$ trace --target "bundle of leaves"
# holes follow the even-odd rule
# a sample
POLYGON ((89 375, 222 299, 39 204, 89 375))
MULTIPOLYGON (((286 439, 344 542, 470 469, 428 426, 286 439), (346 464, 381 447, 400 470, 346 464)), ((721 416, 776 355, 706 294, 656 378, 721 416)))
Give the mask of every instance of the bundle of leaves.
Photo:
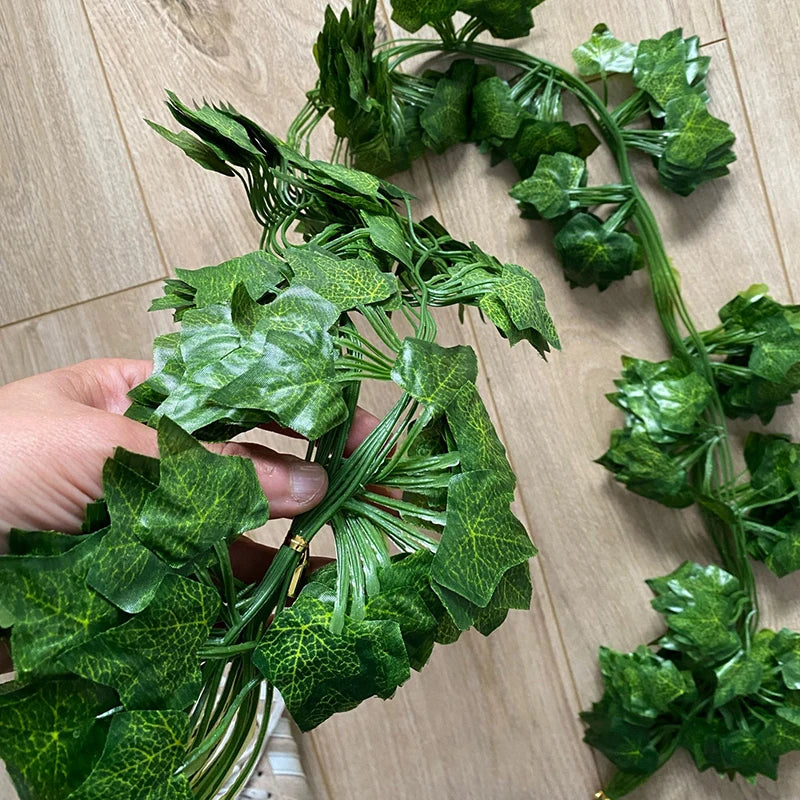
POLYGON ((587 725, 586 741, 603 753, 619 770, 604 789, 610 797, 622 796, 642 784, 681 747, 687 750, 700 770, 712 769, 731 778, 738 773, 753 783, 758 773, 776 779, 779 757, 800 747, 800 634, 784 629, 778 632, 763 628, 752 638, 743 636, 739 621, 748 599, 738 580, 721 568, 686 562, 671 574, 647 581, 655 596, 652 606, 663 615, 668 632, 652 647, 644 645, 627 654, 601 647, 600 662, 605 691, 601 700, 582 716, 587 725))
MULTIPOLYGON (((538 280, 517 265, 502 264, 473 244, 457 243, 434 219, 412 222, 408 194, 376 177, 342 166, 308 159, 227 106, 190 108, 171 95, 168 108, 190 130, 176 134, 154 126, 204 167, 242 180, 255 215, 265 226, 262 248, 214 266, 178 271, 152 307, 173 309, 181 329, 155 340, 153 375, 131 392, 130 416, 158 429, 160 460, 119 449, 104 467, 104 497, 89 507, 84 535, 14 531, 10 555, 0 558, 3 587, 0 623, 8 630, 17 679, 0 694, 0 751, 22 796, 32 798, 213 798, 252 734, 262 684, 278 688, 303 731, 373 696, 387 698, 428 660, 435 642, 450 643, 471 626, 488 636, 513 608, 529 608, 531 589, 528 561, 537 552, 511 508, 516 480, 475 384, 478 363, 470 347, 437 345, 432 306, 478 305, 512 343, 525 339, 543 354, 558 342, 538 280), (329 493, 318 507, 297 518, 260 583, 245 584, 233 575, 227 545, 268 521, 269 507, 250 461, 212 454, 202 444, 271 423, 309 438, 309 455, 329 472, 329 493), (396 386, 397 403, 349 457, 344 448, 364 380, 382 380, 396 386), (338 554, 334 565, 315 574, 292 603, 310 540, 326 524, 332 529, 338 554)), ((259 749, 225 794, 235 797, 259 749)))

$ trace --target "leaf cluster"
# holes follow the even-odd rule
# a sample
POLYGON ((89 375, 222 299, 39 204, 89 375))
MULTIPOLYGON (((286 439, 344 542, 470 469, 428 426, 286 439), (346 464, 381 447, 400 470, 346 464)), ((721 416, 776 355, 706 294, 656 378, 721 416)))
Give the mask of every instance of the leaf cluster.
POLYGON ((647 581, 655 596, 652 606, 663 615, 668 630, 652 648, 644 645, 627 654, 601 647, 600 661, 605 691, 601 700, 582 716, 587 726, 586 741, 604 753, 619 770, 604 789, 610 798, 620 797, 646 781, 679 747, 687 750, 700 771, 712 768, 731 779, 738 774, 753 782, 759 773, 775 780, 780 756, 800 748, 800 633, 763 629, 752 637, 743 635, 739 620, 748 598, 736 578, 718 567, 686 562, 671 574, 647 581))

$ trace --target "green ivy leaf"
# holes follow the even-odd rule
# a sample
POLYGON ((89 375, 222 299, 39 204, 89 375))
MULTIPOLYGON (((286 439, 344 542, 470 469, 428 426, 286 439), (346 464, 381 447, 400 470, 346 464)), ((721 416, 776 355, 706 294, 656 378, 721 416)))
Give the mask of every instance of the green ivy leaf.
POLYGON ((500 151, 503 155, 511 160, 521 179, 525 179, 533 175, 541 157, 545 155, 555 156, 561 152, 585 159, 595 150, 600 143, 586 124, 572 125, 565 121, 542 120, 526 113, 523 118, 516 135, 510 140, 502 144, 500 151))
POLYGON ((184 709, 197 698, 202 683, 196 652, 205 642, 220 610, 219 596, 215 590, 180 576, 170 575, 164 578, 156 595, 144 611, 121 625, 105 631, 61 656, 58 662, 63 669, 115 689, 127 710, 155 708, 184 709))
POLYGON ((567 280, 572 288, 596 285, 601 292, 613 282, 621 279, 644 267, 644 256, 640 241, 629 233, 607 230, 600 219, 591 214, 581 212, 574 215, 556 234, 554 243, 567 280))
POLYGON ((230 303, 235 288, 240 284, 244 284, 251 298, 260 299, 269 292, 276 292, 278 286, 283 279, 283 272, 285 268, 278 259, 262 250, 258 250, 234 258, 217 265, 191 270, 177 268, 176 273, 183 282, 194 289, 194 304, 199 308, 220 304, 230 303))
POLYGON ((590 39, 572 51, 572 55, 578 69, 579 74, 585 77, 592 77, 596 75, 604 76, 611 73, 628 74, 633 71, 634 61, 637 51, 636 45, 616 39, 611 32, 606 24, 600 23, 594 27, 590 39))
POLYGON ((110 798, 135 798, 139 800, 183 800, 189 796, 184 777, 173 778, 173 773, 187 753, 189 734, 189 718, 184 712, 165 710, 133 711, 117 714, 113 717, 103 753, 86 780, 68 796, 68 800, 106 800, 110 798))
POLYGON ((408 656, 398 623, 394 621, 356 621, 345 615, 342 633, 334 634, 330 629, 334 605, 311 595, 315 589, 310 583, 300 594, 294 604, 278 614, 253 655, 253 662, 281 693, 294 720, 303 731, 310 730, 335 713, 352 709, 362 701, 376 695, 386 700, 410 675, 408 656))
POLYGON ((284 426, 292 429, 312 441, 347 419, 347 409, 342 397, 341 384, 336 381, 334 362, 336 355, 331 337, 323 330, 290 332, 277 330, 269 336, 260 359, 246 371, 211 394, 211 402, 226 408, 249 410, 254 409, 268 412, 284 426))
POLYGON ((392 371, 392 379, 407 393, 435 413, 441 413, 447 408, 464 385, 475 382, 477 375, 477 360, 474 352, 469 346, 459 346, 444 348, 433 342, 407 337, 403 341, 392 371))
POLYGON ((655 595, 652 606, 665 616, 669 632, 667 639, 661 641, 664 646, 676 646, 693 660, 699 662, 720 663, 728 659, 742 647, 736 628, 744 595, 737 579, 717 566, 711 565, 704 567, 688 561, 667 576, 646 581, 655 595))
POLYGON ((701 96, 691 93, 671 99, 666 105, 665 126, 668 132, 667 143, 658 165, 660 182, 667 188, 681 195, 688 195, 704 182, 728 174, 727 165, 736 159, 731 148, 736 139, 727 123, 710 115, 701 96))
POLYGON ((513 496, 506 477, 487 470, 478 470, 453 476, 448 487, 447 520, 431 571, 432 578, 439 584, 481 607, 485 607, 490 601, 500 580, 509 569, 532 558, 537 552, 524 528, 509 508, 513 496))
POLYGON ((117 448, 114 457, 106 461, 103 470, 103 488, 113 526, 103 539, 103 544, 85 579, 89 585, 124 611, 136 614, 145 608, 153 598, 168 568, 166 564, 139 541, 134 532, 148 496, 157 488, 159 479, 159 460, 117 448))
POLYGON ((117 704, 114 692, 75 677, 46 679, 32 686, 20 688, 13 684, 5 684, 0 695, 0 754, 21 797, 42 800, 61 800, 89 774, 102 751, 108 728, 108 719, 96 719, 117 704))
POLYGON ((744 450, 745 460, 751 476, 751 487, 759 491, 759 499, 779 498, 794 490, 800 490, 800 445, 792 442, 788 436, 777 434, 761 434, 757 432, 750 432, 747 437, 744 450))
POLYGON ((499 438, 481 398, 476 386, 467 382, 455 395, 445 411, 448 426, 452 432, 459 452, 462 471, 467 472, 479 470, 487 470, 503 480, 506 488, 512 493, 517 482, 507 458, 505 448, 499 438))
POLYGON ((583 159, 561 152, 551 155, 541 155, 532 176, 516 184, 510 191, 511 196, 519 202, 532 205, 544 219, 553 219, 579 207, 579 201, 570 198, 570 190, 584 186, 586 179, 586 165, 583 159))
POLYGON ((65 553, 86 539, 85 535, 68 534, 55 531, 27 531, 12 528, 9 533, 8 542, 10 555, 54 556, 65 553))
POLYGON ((86 575, 101 549, 102 532, 90 536, 64 554, 52 556, 5 556, 0 559, 0 582, 3 587, 3 603, 14 618, 11 640, 12 656, 17 674, 22 680, 53 673, 53 659, 65 651, 86 641, 98 633, 117 624, 122 618, 121 612, 86 584, 86 575))
POLYGON ((412 251, 405 233, 398 222, 390 216, 372 214, 362 211, 361 216, 368 228, 371 241, 379 249, 389 254, 403 265, 411 267, 413 262, 412 251))
POLYGON ((397 292, 396 278, 389 273, 383 273, 372 263, 359 259, 341 259, 323 248, 310 244, 302 247, 288 248, 286 256, 294 274, 293 283, 307 286, 335 306, 340 311, 346 311, 360 305, 369 305, 386 299, 397 292))
POLYGON ((512 346, 523 339, 529 341, 543 356, 552 346, 559 350, 561 345, 555 326, 546 306, 544 291, 539 280, 527 270, 515 264, 504 264, 499 279, 495 279, 491 291, 482 297, 479 303, 479 307, 508 339, 512 346))
POLYGON ((618 481, 624 483, 629 490, 673 508, 682 508, 694 504, 694 494, 690 486, 686 469, 671 453, 655 444, 645 432, 626 429, 612 431, 609 450, 596 461, 613 473, 618 481))
POLYGON ((654 720, 666 712, 674 709, 679 705, 690 705, 698 698, 695 684, 690 672, 679 670, 674 663, 655 654, 647 646, 641 646, 631 653, 621 653, 602 646, 599 652, 600 667, 606 691, 620 704, 627 714, 642 720, 654 720))
POLYGON ((435 86, 433 96, 420 114, 420 123, 423 130, 423 141, 426 146, 438 153, 442 153, 450 147, 460 142, 468 141, 470 134, 470 112, 472 92, 477 72, 475 61, 461 59, 452 63, 445 74, 440 77, 435 86))
POLYGON ((509 39, 527 36, 534 24, 531 11, 545 0, 458 0, 458 9, 482 21, 494 38, 509 39))
POLYGON ((757 660, 740 651, 733 659, 714 670, 717 678, 717 684, 714 696, 714 707, 718 708, 728 703, 736 697, 743 697, 756 694, 761 686, 765 666, 757 660))
POLYGON ((226 163, 214 149, 201 140, 184 131, 176 133, 150 120, 144 120, 150 127, 169 142, 179 147, 186 155, 205 169, 229 176, 234 176, 235 172, 226 163))
POLYGON ((425 25, 433 25, 449 18, 454 14, 458 5, 458 0, 392 0, 392 19, 399 25, 409 32, 414 33, 425 25))
POLYGON ((251 461, 240 457, 216 455, 208 451, 196 440, 165 417, 159 425, 158 440, 161 457, 159 486, 145 500, 136 534, 143 544, 170 564, 180 566, 206 553, 217 542, 230 541, 242 534, 263 524, 268 519, 268 504, 251 461))
POLYGON ((491 76, 475 85, 472 97, 472 117, 473 123, 472 136, 475 141, 487 140, 498 145, 502 140, 511 139, 517 134, 523 118, 523 109, 511 96, 511 91, 507 82, 496 76, 491 76))
POLYGON ((620 379, 614 380, 619 392, 608 395, 609 400, 635 418, 637 426, 641 426, 653 442, 668 443, 680 436, 697 435, 702 414, 713 398, 713 389, 704 378, 676 359, 660 362, 651 362, 622 356, 623 371, 620 379))

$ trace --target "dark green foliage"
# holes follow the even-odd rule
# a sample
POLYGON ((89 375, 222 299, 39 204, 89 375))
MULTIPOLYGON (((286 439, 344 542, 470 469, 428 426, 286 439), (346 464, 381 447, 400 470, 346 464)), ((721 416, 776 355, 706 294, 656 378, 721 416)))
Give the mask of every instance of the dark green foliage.
POLYGON ((800 633, 762 629, 748 643, 736 628, 742 606, 746 601, 738 581, 720 568, 687 562, 670 575, 648 581, 656 596, 652 605, 664 615, 669 632, 657 642, 657 653, 643 645, 627 655, 601 647, 600 660, 605 690, 602 700, 582 715, 587 726, 586 741, 601 750, 620 771, 604 789, 610 797, 621 796, 641 783, 670 757, 677 747, 686 748, 700 770, 711 768, 732 778, 737 773, 752 781, 759 773, 776 779, 779 756, 800 747, 800 721, 797 665, 800 661, 800 633))
POLYGON ((615 281, 623 278, 644 267, 644 258, 641 243, 628 232, 609 230, 597 216, 585 213, 576 213, 556 234, 554 242, 565 276, 571 287, 596 285, 601 292, 615 281))

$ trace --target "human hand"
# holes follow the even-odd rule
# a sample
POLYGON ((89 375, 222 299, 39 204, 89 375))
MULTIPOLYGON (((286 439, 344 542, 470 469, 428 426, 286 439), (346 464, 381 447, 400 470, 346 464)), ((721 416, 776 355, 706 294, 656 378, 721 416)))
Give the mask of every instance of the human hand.
MULTIPOLYGON (((98 358, 0 386, 0 533, 4 539, 10 528, 51 529, 67 532, 79 532, 87 503, 102 496, 102 466, 117 446, 152 456, 158 455, 156 430, 121 415, 129 405, 126 392, 149 376, 153 364, 146 361, 98 358)), ((327 489, 327 475, 322 467, 257 444, 236 442, 207 445, 218 454, 250 457, 269 502, 271 517, 292 517, 319 504, 327 489)), ((375 425, 375 418, 359 409, 349 436, 348 450, 357 445, 375 425)), ((244 544, 251 558, 254 550, 244 544)))

